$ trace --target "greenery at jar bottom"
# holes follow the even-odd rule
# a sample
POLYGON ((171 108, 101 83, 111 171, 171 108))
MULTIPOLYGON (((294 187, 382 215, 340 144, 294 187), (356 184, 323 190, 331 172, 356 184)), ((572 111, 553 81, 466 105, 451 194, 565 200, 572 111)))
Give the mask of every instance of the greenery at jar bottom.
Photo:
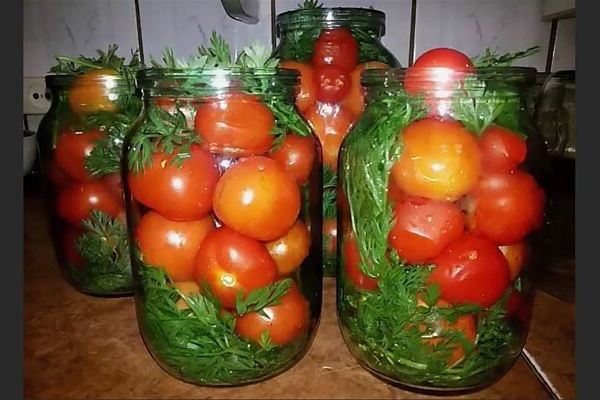
POLYGON ((77 239, 75 246, 83 260, 83 267, 68 266, 68 274, 76 286, 83 292, 96 295, 107 295, 131 293, 132 280, 126 226, 117 218, 113 218, 101 211, 93 210, 89 218, 82 223, 85 233, 77 239))
MULTIPOLYGON (((308 338, 306 333, 287 345, 279 346, 272 344, 268 333, 263 334, 258 345, 246 341, 235 333, 235 319, 230 313, 221 311, 220 305, 205 287, 201 293, 186 295, 176 289, 162 269, 141 264, 137 271, 140 275, 143 294, 139 300, 138 307, 139 318, 146 344, 164 367, 187 381, 199 384, 215 385, 241 384, 258 380, 278 373, 289 367, 292 361, 301 355, 308 338), (183 309, 177 307, 177 302, 183 298, 188 307, 183 309)), ((265 307, 275 304, 291 285, 291 278, 251 292, 244 301, 238 302, 235 309, 259 312, 265 307)))

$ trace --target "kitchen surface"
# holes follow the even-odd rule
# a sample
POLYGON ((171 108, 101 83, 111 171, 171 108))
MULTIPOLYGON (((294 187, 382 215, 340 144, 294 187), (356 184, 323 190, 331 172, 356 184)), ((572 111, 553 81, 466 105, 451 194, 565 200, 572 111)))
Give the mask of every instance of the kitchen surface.
POLYGON ((323 0, 323 7, 362 7, 324 12, 317 0, 24 0, 24 390, 27 399, 356 398, 575 399, 575 247, 574 243, 575 95, 575 1, 566 0, 323 0), (299 70, 301 80, 277 66, 299 70))

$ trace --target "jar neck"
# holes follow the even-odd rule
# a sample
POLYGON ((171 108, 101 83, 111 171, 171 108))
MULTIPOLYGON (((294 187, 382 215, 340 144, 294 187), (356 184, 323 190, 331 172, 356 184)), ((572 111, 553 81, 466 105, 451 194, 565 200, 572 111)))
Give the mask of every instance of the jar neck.
POLYGON ((361 30, 367 34, 375 38, 381 38, 385 33, 385 14, 380 11, 372 9, 360 8, 341 7, 337 8, 327 8, 301 9, 289 11, 278 15, 276 21, 276 28, 278 37, 282 37, 291 32, 298 31, 321 29, 329 29, 343 27, 353 30, 361 30))

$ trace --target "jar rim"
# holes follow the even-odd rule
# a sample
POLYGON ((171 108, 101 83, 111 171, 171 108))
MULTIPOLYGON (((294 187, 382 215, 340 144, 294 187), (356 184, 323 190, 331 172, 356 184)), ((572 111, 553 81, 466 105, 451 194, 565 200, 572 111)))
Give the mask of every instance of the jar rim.
POLYGON ((276 32, 279 37, 285 30, 297 29, 302 26, 311 25, 321 25, 327 28, 333 28, 345 26, 370 28, 382 37, 385 33, 385 28, 386 16, 384 12, 373 8, 351 7, 322 7, 320 8, 291 10, 278 14, 276 18, 276 32))
MULTIPOLYGON (((45 76, 45 83, 48 88, 63 89, 69 88, 78 78, 84 76, 84 74, 49 74, 45 76)), ((100 83, 105 84, 107 83, 107 78, 109 78, 113 88, 130 88, 130 81, 125 77, 120 75, 108 74, 100 74, 93 76, 86 76, 86 84, 100 83)))

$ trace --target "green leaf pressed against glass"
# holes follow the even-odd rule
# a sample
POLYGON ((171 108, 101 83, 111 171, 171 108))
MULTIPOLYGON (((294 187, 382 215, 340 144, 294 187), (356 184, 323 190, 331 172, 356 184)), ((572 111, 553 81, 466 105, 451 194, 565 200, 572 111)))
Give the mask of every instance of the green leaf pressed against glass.
MULTIPOLYGON (((143 292, 139 309, 142 314, 142 330, 148 346, 167 368, 187 381, 210 385, 237 384, 254 380, 283 370, 301 353, 304 347, 306 336, 300 337, 288 345, 280 346, 273 344, 267 332, 263 333, 258 344, 251 343, 236 335, 234 320, 230 313, 221 313, 219 304, 209 295, 196 294, 185 295, 176 289, 162 269, 141 264, 137 271, 141 276, 143 292), (176 304, 179 299, 183 299, 189 308, 185 309, 178 309, 176 304)), ((250 293, 244 302, 238 302, 237 307, 248 312, 259 311, 263 308, 276 304, 292 282, 287 279, 250 293)))

